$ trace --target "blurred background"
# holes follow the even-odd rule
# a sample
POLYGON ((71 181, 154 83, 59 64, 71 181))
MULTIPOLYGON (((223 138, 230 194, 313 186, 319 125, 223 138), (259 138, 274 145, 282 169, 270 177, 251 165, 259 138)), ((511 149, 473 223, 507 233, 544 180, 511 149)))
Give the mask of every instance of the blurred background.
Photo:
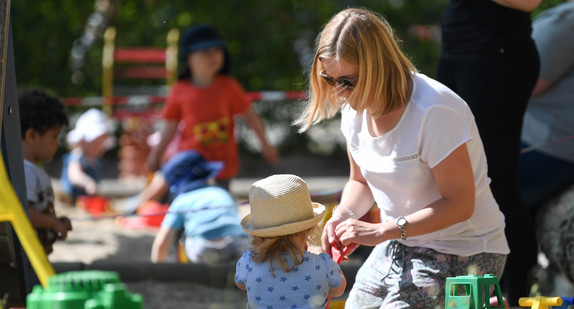
MULTIPOLYGON (((13 29, 15 60, 18 89, 40 88, 64 98, 102 97, 102 62, 105 30, 110 26, 116 29, 115 46, 146 46, 165 47, 167 34, 172 29, 179 29, 182 34, 188 26, 198 23, 209 23, 217 27, 228 46, 232 59, 232 74, 248 92, 273 91, 305 91, 307 83, 306 71, 312 58, 315 39, 325 22, 339 10, 349 7, 365 7, 378 12, 387 18, 401 40, 403 49, 422 73, 434 78, 440 50, 440 23, 447 0, 264 0, 170 1, 148 0, 61 0, 56 2, 49 0, 20 0, 11 2, 11 18, 13 29)), ((303 102, 299 100, 276 100, 272 102, 256 102, 255 107, 264 119, 271 142, 278 147, 282 154, 310 154, 322 156, 345 156, 344 142, 338 131, 338 120, 328 121, 304 134, 298 134, 290 122, 298 115, 303 102)), ((249 156, 258 150, 253 137, 240 127, 238 131, 243 156, 249 156)), ((559 2, 559 0, 545 0, 533 15, 559 2)), ((69 106, 71 117, 86 108, 69 106)))

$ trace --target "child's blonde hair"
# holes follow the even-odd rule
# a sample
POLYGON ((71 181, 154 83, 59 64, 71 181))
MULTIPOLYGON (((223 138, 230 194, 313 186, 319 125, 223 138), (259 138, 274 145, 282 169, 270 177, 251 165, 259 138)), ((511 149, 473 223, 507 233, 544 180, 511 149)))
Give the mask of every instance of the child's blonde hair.
POLYGON ((278 263, 286 272, 289 272, 299 265, 304 261, 304 250, 297 245, 296 239, 304 236, 308 243, 315 245, 320 245, 320 236, 321 230, 317 225, 303 231, 292 234, 273 237, 265 237, 253 236, 251 249, 254 253, 252 259, 256 263, 269 262, 271 274, 275 277, 273 270, 274 266, 274 262, 278 263), (293 265, 290 267, 282 257, 282 253, 288 253, 294 261, 293 265))
POLYGON ((359 67, 359 77, 354 90, 347 99, 353 102, 353 108, 360 112, 365 110, 371 115, 376 117, 387 113, 407 104, 409 97, 409 85, 412 79, 411 72, 415 72, 415 67, 400 49, 391 27, 385 19, 380 15, 365 9, 351 9, 342 10, 330 20, 318 37, 316 45, 316 54, 310 72, 310 87, 308 104, 304 112, 295 123, 301 126, 300 131, 305 131, 312 125, 335 115, 339 109, 341 104, 331 86, 319 77, 319 72, 323 69, 321 59, 342 59, 349 63, 359 67))

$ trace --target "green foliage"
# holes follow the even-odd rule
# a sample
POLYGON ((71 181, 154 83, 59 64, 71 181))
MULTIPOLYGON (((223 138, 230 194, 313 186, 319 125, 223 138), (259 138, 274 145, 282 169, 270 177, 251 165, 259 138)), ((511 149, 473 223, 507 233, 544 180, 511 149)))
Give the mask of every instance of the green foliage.
MULTIPOLYGON (((306 71, 312 59, 315 40, 320 30, 332 15, 347 7, 365 7, 381 13, 395 29, 406 53, 423 73, 433 77, 440 50, 438 28, 446 0, 357 0, 353 1, 337 0, 259 0, 177 1, 141 0, 109 0, 111 7, 102 15, 105 25, 117 27, 116 46, 166 46, 166 35, 171 28, 178 28, 183 33, 189 26, 199 23, 209 23, 215 25, 228 45, 232 60, 232 74, 249 91, 276 90, 305 90, 307 81, 306 71), (434 38, 421 40, 414 35, 417 25, 433 25, 426 30, 434 31, 434 38)), ((62 97, 100 96, 102 86, 102 56, 104 27, 91 31, 97 35, 87 48, 78 71, 74 73, 71 55, 73 46, 79 44, 89 22, 108 0, 83 1, 69 0, 18 0, 13 2, 11 7, 17 80, 19 89, 38 87, 46 89, 62 97)), ((297 152, 310 150, 319 153, 344 153, 344 141, 328 140, 336 135, 327 133, 338 130, 336 124, 326 122, 307 134, 298 134, 291 123, 299 113, 300 102, 284 102, 268 103, 262 102, 255 105, 270 131, 281 138, 279 145, 282 152, 297 152), (311 134, 322 142, 312 141, 311 134)), ((242 149, 250 152, 254 150, 245 131, 239 128, 242 149)))
MULTIPOLYGON (((113 0, 107 25, 117 27, 116 46, 165 46, 167 32, 174 27, 183 31, 194 23, 210 23, 218 27, 224 39, 228 42, 233 61, 232 73, 248 91, 271 90, 300 90, 306 87, 305 71, 312 55, 315 39, 322 26, 333 14, 346 7, 368 7, 386 16, 404 42, 405 50, 422 71, 432 76, 440 49, 437 41, 420 41, 408 33, 413 24, 439 24, 445 0, 398 0, 382 1, 378 0, 350 1, 317 0, 311 1, 284 0, 202 1, 113 0)), ((79 96, 98 96, 101 92, 101 65, 103 38, 98 36, 88 50, 81 68, 83 79, 73 84, 70 55, 74 41, 81 38, 89 18, 96 11, 95 5, 105 1, 85 1, 61 0, 57 2, 46 0, 20 0, 12 2, 11 13, 15 45, 16 67, 19 88, 40 87, 48 89, 64 97, 79 96)))
MULTIPOLYGON (((11 2, 11 10, 18 89, 40 87, 64 97, 101 96, 102 68, 103 28, 99 29, 97 35, 87 49, 81 66, 72 79, 71 56, 72 48, 83 35, 89 20, 95 16, 96 9, 109 2, 111 6, 103 16, 107 26, 113 26, 117 28, 116 46, 166 46, 166 35, 171 28, 178 28, 183 32, 189 26, 199 23, 209 23, 215 25, 228 45, 232 58, 232 74, 249 91, 276 90, 305 90, 307 80, 306 71, 312 59, 315 40, 320 30, 333 14, 347 7, 366 7, 382 14, 394 28, 405 52, 421 72, 434 78, 440 51, 440 23, 447 0, 262 0, 170 1, 148 0, 100 0, 88 1, 66 0, 20 0, 11 2)), ((302 151, 307 148, 324 154, 330 151, 344 152, 344 145, 340 144, 334 148, 312 141, 308 135, 298 134, 291 123, 298 114, 300 105, 292 102, 260 103, 255 105, 269 128, 284 138, 281 143, 282 151, 302 151)), ((562 0, 546 0, 531 14, 535 17, 542 11, 564 1, 562 0)), ((333 129, 333 125, 328 123, 316 129, 323 135, 333 129)), ((253 148, 242 142, 242 149, 253 148)))

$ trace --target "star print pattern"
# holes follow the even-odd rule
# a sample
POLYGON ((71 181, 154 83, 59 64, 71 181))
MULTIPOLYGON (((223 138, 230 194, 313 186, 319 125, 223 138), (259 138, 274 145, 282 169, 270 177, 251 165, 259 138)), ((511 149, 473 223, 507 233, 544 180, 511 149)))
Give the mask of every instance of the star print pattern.
MULTIPOLYGON (((253 309, 280 309, 295 308, 299 309, 310 308, 325 308, 328 298, 328 290, 333 287, 337 287, 341 284, 340 267, 326 253, 316 254, 305 252, 304 262, 289 272, 285 272, 282 267, 274 267, 273 272, 275 276, 271 274, 268 262, 255 264, 252 260, 253 252, 248 250, 243 255, 237 263, 235 281, 240 284, 245 284, 248 298, 248 308, 253 309)), ((293 261, 287 253, 284 258, 288 265, 293 265, 293 261)))

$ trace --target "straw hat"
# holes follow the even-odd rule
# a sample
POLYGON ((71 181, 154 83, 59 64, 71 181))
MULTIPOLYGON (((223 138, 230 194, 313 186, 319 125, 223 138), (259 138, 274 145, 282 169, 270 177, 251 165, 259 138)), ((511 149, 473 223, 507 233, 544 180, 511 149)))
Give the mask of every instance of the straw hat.
POLYGON ((249 198, 251 212, 241 222, 243 229, 249 234, 262 237, 272 237, 293 234, 310 228, 318 224, 324 216, 325 207, 321 204, 311 202, 310 195, 306 184, 299 176, 285 174, 271 176, 253 183, 250 189, 249 198))

